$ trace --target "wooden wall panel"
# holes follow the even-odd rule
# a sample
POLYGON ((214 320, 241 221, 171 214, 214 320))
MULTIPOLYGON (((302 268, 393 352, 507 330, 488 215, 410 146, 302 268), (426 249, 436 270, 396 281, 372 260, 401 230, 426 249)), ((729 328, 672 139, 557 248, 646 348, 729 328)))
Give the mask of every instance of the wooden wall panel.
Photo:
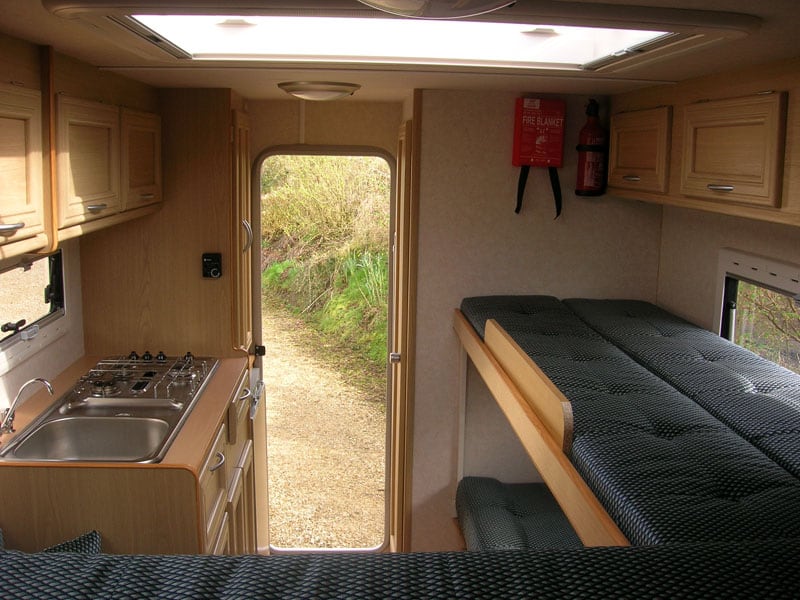
POLYGON ((121 227, 90 234, 81 240, 82 282, 86 349, 88 353, 103 355, 138 350, 164 351, 169 354, 180 354, 189 350, 198 355, 231 356, 231 263, 229 255, 232 207, 231 195, 230 122, 231 95, 228 90, 181 90, 164 90, 161 97, 164 206, 159 212, 121 227), (201 275, 201 257, 204 252, 222 252, 223 276, 218 279, 204 279, 201 275))

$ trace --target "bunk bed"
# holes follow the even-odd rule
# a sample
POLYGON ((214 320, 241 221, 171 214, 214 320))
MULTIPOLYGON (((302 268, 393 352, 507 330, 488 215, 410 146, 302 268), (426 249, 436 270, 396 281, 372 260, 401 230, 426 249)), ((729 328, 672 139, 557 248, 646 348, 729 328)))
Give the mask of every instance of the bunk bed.
MULTIPOLYGON (((464 299, 453 324, 463 347, 516 432, 579 539, 588 546, 715 542, 734 544, 767 539, 800 537, 800 482, 796 463, 800 458, 800 377, 645 302, 572 299, 563 301, 547 296, 497 296, 464 299)), ((494 500, 459 501, 459 518, 467 531, 488 531, 486 524, 477 523, 494 500)), ((497 547, 486 534, 467 541, 480 550, 497 547)), ((509 509, 505 519, 519 521, 514 509, 509 509)), ((457 497, 463 500, 463 481, 457 497)))

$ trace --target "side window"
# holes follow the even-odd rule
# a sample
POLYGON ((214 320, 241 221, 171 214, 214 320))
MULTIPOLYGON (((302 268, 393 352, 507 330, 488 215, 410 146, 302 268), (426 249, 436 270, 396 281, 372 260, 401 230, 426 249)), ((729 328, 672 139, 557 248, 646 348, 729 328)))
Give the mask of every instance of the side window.
POLYGON ((795 372, 800 374, 800 297, 798 276, 791 271, 785 276, 781 265, 754 261, 749 263, 740 260, 725 275, 722 315, 720 331, 721 335, 761 356, 795 372))
POLYGON ((52 255, 43 257, 0 273, 0 346, 4 347, 20 339, 31 339, 37 334, 40 326, 64 314, 64 293, 61 251, 52 255))

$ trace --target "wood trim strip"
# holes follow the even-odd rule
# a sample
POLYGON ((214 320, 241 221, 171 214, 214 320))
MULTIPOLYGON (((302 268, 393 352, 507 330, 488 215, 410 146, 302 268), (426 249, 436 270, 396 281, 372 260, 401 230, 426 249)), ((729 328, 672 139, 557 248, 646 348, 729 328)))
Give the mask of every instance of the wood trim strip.
POLYGON ((495 320, 491 319, 486 322, 485 343, 488 349, 528 402, 536 414, 544 423, 554 440, 559 443, 563 452, 568 453, 571 447, 573 422, 571 403, 536 364, 495 320))
POLYGON ((539 417, 460 311, 456 309, 454 319, 454 328, 463 346, 530 457, 583 543, 587 546, 628 546, 629 542, 588 487, 539 417))

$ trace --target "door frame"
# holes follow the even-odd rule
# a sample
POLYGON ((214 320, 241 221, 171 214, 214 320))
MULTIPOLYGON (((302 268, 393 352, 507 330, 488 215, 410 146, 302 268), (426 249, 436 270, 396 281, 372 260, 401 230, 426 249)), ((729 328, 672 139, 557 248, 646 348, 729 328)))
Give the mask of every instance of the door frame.
MULTIPOLYGON (((400 171, 400 165, 410 168, 411 162, 377 147, 353 145, 320 145, 291 144, 267 147, 257 154, 251 165, 251 222, 255 235, 251 269, 252 284, 253 338, 255 346, 263 346, 261 287, 261 217, 260 172, 262 163, 270 156, 283 154, 310 155, 371 156, 385 159, 390 169, 390 183, 389 264, 387 352, 392 353, 397 347, 396 332, 402 331, 401 338, 408 342, 413 320, 405 315, 415 304, 407 300, 416 293, 415 285, 411 295, 408 277, 413 274, 416 281, 416 243, 412 243, 413 269, 408 255, 398 279, 394 239, 416 240, 416 224, 412 236, 405 230, 409 225, 408 215, 401 223, 398 217, 401 182, 404 191, 403 197, 409 196, 408 180, 400 171), (399 302, 396 287, 401 281, 404 300, 399 302), (406 325, 399 329, 395 321, 399 313, 406 325)), ((410 541, 410 421, 408 414, 410 360, 403 359, 403 369, 397 369, 397 364, 387 363, 387 400, 385 478, 387 494, 385 500, 384 541, 377 551, 406 552, 410 541), (397 392, 394 379, 402 379, 405 383, 400 396, 397 392)), ((256 465, 256 488, 268 495, 268 470, 266 409, 261 423, 256 424, 254 444, 265 451, 255 453, 261 462, 256 465)), ((257 508, 257 547, 260 554, 271 554, 269 527, 269 503, 259 501, 257 508)), ((255 356, 251 381, 260 381, 263 367, 262 356, 255 356)), ((411 213, 416 221, 416 209, 411 213)), ((405 349, 404 354, 410 356, 411 352, 405 349)))

